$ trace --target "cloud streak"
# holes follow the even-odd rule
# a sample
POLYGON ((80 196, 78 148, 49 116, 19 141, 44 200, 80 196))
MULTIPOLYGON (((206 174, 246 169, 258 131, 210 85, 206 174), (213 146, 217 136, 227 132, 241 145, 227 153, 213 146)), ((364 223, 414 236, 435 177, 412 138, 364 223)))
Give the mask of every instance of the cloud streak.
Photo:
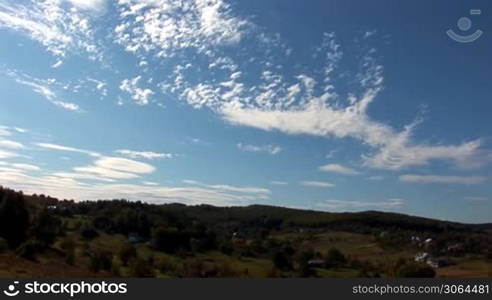
POLYGON ((136 159, 140 158, 152 160, 155 159, 171 159, 175 157, 175 155, 170 153, 160 153, 149 151, 137 151, 125 149, 121 149, 119 150, 115 150, 114 152, 121 155, 126 156, 130 158, 136 159))
POLYGON ((386 201, 377 201, 373 202, 369 201, 351 201, 331 200, 327 200, 316 204, 314 207, 318 209, 327 210, 349 210, 372 209, 377 209, 382 210, 393 209, 398 208, 405 205, 405 200, 397 198, 393 199, 390 199, 386 201))
POLYGON ((456 184, 473 185, 480 184, 486 182, 488 178, 481 176, 458 176, 436 175, 424 175, 408 174, 399 176, 399 179, 401 182, 414 183, 430 184, 434 183, 439 184, 456 184))
POLYGON ((260 145, 262 146, 256 145, 250 145, 246 144, 238 143, 237 148, 242 151, 249 152, 265 152, 271 155, 275 155, 280 153, 282 150, 282 148, 278 146, 274 145, 260 145))
POLYGON ((77 8, 86 8, 98 6, 100 1, 93 0, 83 1, 79 0, 63 1, 58 0, 50 1, 27 1, 21 5, 18 1, 5 0, 0 3, 0 27, 8 28, 19 32, 45 47, 47 51, 60 59, 65 58, 69 52, 85 53, 91 60, 98 60, 102 59, 102 53, 94 39, 94 30, 91 25, 91 19, 77 8))
POLYGON ((327 172, 336 173, 346 175, 357 175, 361 173, 351 168, 349 168, 339 164, 328 164, 326 165, 320 166, 319 169, 320 171, 327 172))
POLYGON ((321 181, 301 181, 300 184, 304 186, 310 187, 325 188, 333 187, 336 185, 329 182, 321 181))
POLYGON ((86 154, 93 157, 100 157, 101 155, 99 153, 82 149, 66 146, 56 144, 48 143, 35 143, 33 144, 37 146, 44 149, 59 151, 71 152, 80 153, 86 154))

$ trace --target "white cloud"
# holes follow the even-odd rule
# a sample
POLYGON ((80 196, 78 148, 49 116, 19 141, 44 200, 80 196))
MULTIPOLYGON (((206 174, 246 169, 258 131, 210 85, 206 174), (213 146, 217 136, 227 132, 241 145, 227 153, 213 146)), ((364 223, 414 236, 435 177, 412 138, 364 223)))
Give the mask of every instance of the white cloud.
POLYGON ((138 76, 132 79, 124 79, 119 86, 120 90, 124 91, 130 94, 133 100, 135 100, 137 104, 142 105, 147 105, 149 102, 150 98, 154 93, 152 90, 147 88, 145 89, 138 87, 138 84, 141 79, 141 76, 138 76))
POLYGON ((175 157, 175 155, 170 153, 158 153, 150 151, 136 151, 125 149, 121 149, 119 150, 113 151, 118 154, 122 155, 135 159, 142 158, 151 160, 154 159, 171 159, 175 157))
POLYGON ((55 144, 47 143, 34 143, 34 145, 35 145, 42 148, 51 150, 62 151, 73 152, 86 154, 93 157, 100 157, 101 155, 99 153, 82 149, 55 144))
POLYGON ((0 126, 0 136, 11 136, 12 134, 10 130, 9 131, 9 127, 5 126, 0 126))
POLYGON ((403 182, 414 183, 432 183, 455 184, 463 184, 467 185, 480 184, 485 182, 488 180, 486 177, 478 176, 456 176, 434 175, 423 175, 408 174, 399 176, 399 180, 403 182))
POLYGON ((326 172, 336 173, 340 174, 349 175, 355 175, 360 174, 359 172, 355 170, 344 166, 339 164, 326 164, 328 165, 321 166, 320 165, 319 170, 326 172))
POLYGON ((103 10, 105 6, 106 0, 67 0, 70 2, 76 7, 81 9, 84 10, 92 10, 99 11, 103 10))
POLYGON ((373 175, 375 176, 371 176, 367 177, 367 180, 375 181, 379 181, 384 179, 384 177, 379 175, 373 175))
POLYGON ((390 199, 386 201, 365 202, 363 201, 351 201, 331 200, 327 200, 316 204, 315 208, 319 209, 328 210, 350 210, 373 209, 379 209, 377 210, 386 209, 392 209, 400 207, 405 204, 405 200, 397 198, 395 199, 390 199))
POLYGON ((37 171, 41 169, 39 167, 34 165, 28 164, 14 163, 16 164, 12 164, 13 167, 24 170, 29 171, 37 171))
POLYGON ((215 185, 207 184, 195 181, 196 180, 183 180, 183 183, 191 185, 201 186, 204 187, 214 189, 230 192, 243 193, 264 194, 271 194, 270 190, 266 189, 267 188, 249 187, 239 187, 228 185, 215 185))
POLYGON ((73 111, 78 111, 81 109, 77 104, 60 100, 56 93, 52 90, 50 86, 53 82, 52 80, 44 80, 31 77, 25 74, 19 74, 14 71, 7 71, 6 74, 18 83, 30 87, 34 92, 43 96, 47 100, 51 103, 58 107, 68 110, 73 111))
POLYGON ((252 188, 247 189, 243 192, 241 188, 235 188, 231 187, 232 192, 226 189, 203 186, 198 187, 164 186, 160 185, 156 186, 129 184, 108 183, 100 184, 89 184, 83 183, 63 174, 53 174, 37 177, 27 175, 21 171, 15 170, 4 170, 0 169, 0 182, 14 189, 22 190, 28 194, 36 193, 41 195, 41 193, 64 199, 88 200, 109 199, 127 199, 133 201, 139 200, 152 203, 172 203, 177 202, 190 205, 205 204, 222 206, 241 205, 245 205, 267 199, 267 193, 261 189, 256 190, 252 188))
POLYGON ((282 185, 280 186, 284 185, 288 185, 288 182, 282 181, 271 181, 270 184, 273 185, 282 185))
POLYGON ((63 62, 62 60, 58 60, 57 62, 51 65, 52 66, 50 67, 55 69, 60 67, 63 63, 63 62))
POLYGON ((0 148, 13 149, 23 149, 24 147, 24 145, 18 142, 9 140, 1 139, 0 140, 0 148))
MULTIPOLYGON (((90 17, 66 5, 66 1, 56 0, 42 1, 34 0, 25 2, 21 4, 17 1, 6 0, 0 3, 0 28, 4 27, 17 31, 42 45, 55 56, 62 58, 66 56, 68 52, 86 53, 90 59, 96 60, 100 60, 102 57, 101 51, 94 40, 94 30, 91 25, 90 17)), ((77 7, 94 7, 101 1, 91 0, 70 0, 77 7)))
POLYGON ((68 179, 75 179, 90 180, 94 181, 111 182, 116 182, 116 180, 111 178, 103 177, 96 175, 93 173, 85 173, 83 172, 79 173, 77 171, 73 172, 54 172, 49 175, 57 178, 68 179))
POLYGON ((119 0, 121 18, 126 21, 115 27, 116 40, 119 44, 123 45, 128 52, 147 52, 151 51, 162 57, 173 56, 176 50, 192 48, 204 53, 208 48, 224 45, 237 44, 241 39, 245 30, 248 26, 249 22, 233 15, 229 4, 221 0, 192 0, 188 1, 170 0, 155 0, 149 1, 127 0, 119 0))
POLYGON ((0 150, 0 159, 4 159, 8 158, 17 157, 18 155, 18 154, 8 151, 0 150))
POLYGON ((81 177, 76 175, 73 177, 80 178, 88 178, 85 176, 89 175, 95 177, 106 179, 132 179, 140 177, 138 174, 118 171, 110 168, 99 167, 92 165, 91 166, 77 167, 73 169, 76 174, 84 176, 85 177, 81 177))
POLYGON ((136 173, 141 174, 150 173, 154 172, 155 168, 149 164, 128 159, 116 157, 102 157, 95 162, 95 166, 101 167, 102 168, 114 170, 118 171, 136 173))
POLYGON ((39 171, 40 169, 39 167, 31 164, 15 163, 9 163, 0 161, 0 165, 4 166, 8 166, 12 168, 21 170, 26 171, 39 171))
POLYGON ((101 180, 135 179, 139 177, 143 174, 149 174, 155 172, 155 166, 137 161, 123 158, 101 156, 92 165, 73 168, 74 173, 68 173, 74 178, 101 180))
POLYGON ((399 134, 392 139, 387 141, 377 154, 369 157, 364 157, 364 164, 370 167, 393 170, 398 170, 407 168, 413 166, 421 166, 428 165, 430 161, 437 160, 449 160, 453 161, 459 166, 467 167, 471 168, 480 166, 484 161, 480 159, 480 153, 479 149, 481 145, 481 140, 476 140, 460 144, 461 145, 445 146, 413 145, 409 144, 414 127, 420 122, 418 121, 408 126, 399 134))
MULTIPOLYGON (((265 59, 266 67, 258 74, 250 73, 230 57, 219 56, 230 69, 224 69, 228 75, 224 80, 217 78, 195 82, 191 74, 197 69, 180 65, 175 69, 174 80, 161 85, 166 92, 171 91, 195 108, 208 107, 217 113, 226 121, 232 124, 256 128, 267 131, 277 131, 294 135, 311 135, 332 138, 353 138, 372 148, 371 155, 362 155, 363 165, 367 167, 394 170, 399 170, 428 164, 436 160, 450 161, 461 166, 479 166, 485 162, 480 153, 480 140, 475 140, 453 145, 429 145, 415 142, 412 137, 414 131, 420 120, 412 123, 400 131, 382 122, 372 119, 368 113, 368 109, 383 89, 383 67, 367 54, 362 59, 362 68, 352 76, 358 80, 360 87, 351 88, 344 98, 336 92, 346 88, 333 85, 334 71, 342 57, 341 46, 335 42, 334 34, 327 34, 317 54, 326 56, 326 64, 308 74, 296 75, 288 78, 271 68, 269 58, 265 59), (247 83, 240 79, 246 76, 250 78, 247 83)), ((276 53, 280 48, 270 45, 269 51, 276 53)), ((214 60, 208 67, 218 67, 214 60)), ((279 68, 287 67, 280 64, 279 68)))
POLYGON ((471 201, 488 201, 490 198, 482 196, 467 196, 463 198, 466 200, 471 201))
POLYGON ((251 145, 239 143, 238 145, 237 143, 237 148, 242 151, 251 152, 266 152, 272 155, 276 155, 282 151, 282 148, 278 146, 274 145, 260 145, 262 146, 255 145, 251 145))
POLYGON ((14 130, 19 133, 27 133, 28 131, 28 130, 23 128, 17 127, 13 127, 14 130))
POLYGON ((96 90, 100 92, 102 96, 107 96, 108 92, 107 88, 107 84, 105 81, 99 80, 92 78, 87 78, 87 80, 95 85, 96 90))
POLYGON ((333 187, 336 185, 331 183, 322 181, 303 181, 302 180, 301 185, 311 187, 315 187, 324 188, 333 187))
POLYGON ((237 104, 229 104, 224 106, 221 110, 224 119, 234 124, 248 126, 270 131, 276 130, 290 134, 306 134, 320 136, 331 136, 340 138, 351 137, 356 138, 365 142, 374 147, 382 146, 388 138, 395 135, 392 129, 385 125, 370 120, 365 114, 365 110, 367 106, 374 98, 375 94, 371 93, 360 101, 349 107, 342 109, 338 109, 330 106, 327 101, 329 101, 329 95, 324 95, 319 98, 310 99, 304 107, 295 109, 287 110, 252 108, 244 108, 237 104))

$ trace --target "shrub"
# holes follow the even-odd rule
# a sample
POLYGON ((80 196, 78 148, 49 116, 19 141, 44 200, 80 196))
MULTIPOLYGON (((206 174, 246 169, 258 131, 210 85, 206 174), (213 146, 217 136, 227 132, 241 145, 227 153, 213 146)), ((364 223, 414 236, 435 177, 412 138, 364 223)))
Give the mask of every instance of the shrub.
POLYGON ((292 265, 288 256, 284 251, 279 251, 281 250, 274 252, 272 260, 274 264, 274 266, 280 270, 285 271, 290 270, 292 269, 292 265))
POLYGON ((80 232, 81 236, 85 239, 87 240, 91 240, 99 236, 99 233, 93 227, 86 225, 85 225, 81 228, 80 232))
POLYGON ((29 226, 29 214, 25 204, 23 195, 10 190, 0 189, 0 236, 6 240, 10 248, 14 248, 23 243, 26 239, 28 226, 29 226))
POLYGON ((45 247, 44 243, 34 239, 30 239, 19 246, 17 250, 17 254, 22 257, 26 259, 34 261, 35 259, 36 261, 36 255, 44 251, 45 247))
POLYGON ((0 253, 5 253, 7 250, 8 252, 9 246, 6 240, 2 238, 0 238, 0 253))
POLYGON ((130 268, 129 273, 130 277, 139 278, 152 277, 154 276, 154 272, 152 267, 149 263, 142 259, 137 257, 137 258, 133 259, 130 264, 130 268))
POLYGON ((347 262, 347 260, 343 253, 339 251, 339 250, 335 248, 331 248, 326 254, 325 256, 326 266, 329 267, 336 268, 344 266, 347 262))
POLYGON ((110 271, 112 268, 112 253, 108 251, 96 251, 91 255, 90 259, 90 263, 89 267, 91 271, 97 273, 101 270, 110 271))
POLYGON ((133 259, 137 257, 137 251, 135 247, 131 244, 129 243, 125 243, 121 248, 119 251, 118 255, 123 265, 124 266, 128 266, 128 263, 133 259))
POLYGON ((31 230, 31 235, 35 238, 41 242, 43 242, 46 246, 50 246, 55 240, 57 236, 62 234, 63 230, 62 222, 58 217, 48 210, 44 209, 36 215, 32 223, 31 230))

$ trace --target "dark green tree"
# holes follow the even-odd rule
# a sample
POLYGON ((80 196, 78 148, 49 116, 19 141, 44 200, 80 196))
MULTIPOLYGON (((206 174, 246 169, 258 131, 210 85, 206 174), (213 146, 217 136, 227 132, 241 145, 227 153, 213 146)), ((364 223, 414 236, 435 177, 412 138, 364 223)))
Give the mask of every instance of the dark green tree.
POLYGON ((26 238, 29 225, 29 214, 25 204, 23 194, 19 193, 10 190, 0 189, 0 237, 4 238, 12 249, 24 242, 26 238))

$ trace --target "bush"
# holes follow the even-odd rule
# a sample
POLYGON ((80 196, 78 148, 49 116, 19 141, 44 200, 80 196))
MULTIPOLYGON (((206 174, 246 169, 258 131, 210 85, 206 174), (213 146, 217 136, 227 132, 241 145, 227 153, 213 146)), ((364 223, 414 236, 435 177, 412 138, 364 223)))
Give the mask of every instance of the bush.
POLYGON ((65 253, 65 262, 70 265, 74 265, 75 263, 75 242, 70 238, 65 238, 61 241, 60 246, 60 247, 65 253))
POLYGON ((56 237, 63 233, 63 228, 61 220, 55 215, 50 211, 44 209, 36 215, 32 223, 31 230, 31 235, 38 240, 43 243, 47 246, 49 246, 55 241, 56 237))
POLYGON ((281 250, 274 252, 272 260, 274 265, 274 266, 280 270, 285 271, 291 270, 292 269, 292 265, 289 256, 283 251, 279 251, 281 250))
POLYGON ((157 259, 156 265, 159 270, 162 274, 171 274, 176 273, 178 269, 178 265, 175 260, 165 257, 161 257, 157 259))
POLYGON ((89 267, 92 272, 98 273, 100 270, 111 271, 112 267, 112 253, 108 251, 96 251, 91 255, 90 259, 90 263, 89 267))
POLYGON ((29 226, 29 214, 24 201, 23 193, 18 193, 11 190, 7 190, 0 187, 0 236, 6 240, 10 248, 14 248, 23 243, 26 239, 28 226, 29 226))
POLYGON ((160 251, 173 254, 181 249, 185 250, 189 249, 189 237, 185 233, 181 233, 177 228, 169 228, 161 226, 153 230, 152 237, 152 244, 154 248, 160 251))
POLYGON ((347 262, 347 260, 343 253, 339 251, 339 250, 335 248, 331 248, 326 254, 325 256, 326 266, 329 268, 336 268, 344 266, 347 262))
POLYGON ((133 259, 137 257, 137 251, 135 247, 131 244, 129 243, 125 243, 121 248, 118 254, 119 257, 123 265, 124 266, 128 266, 128 263, 133 259))
POLYGON ((9 246, 6 240, 2 238, 0 238, 0 253, 4 253, 9 250, 9 246))
POLYGON ((149 263, 142 259, 137 257, 137 258, 133 259, 130 264, 130 268, 129 273, 130 277, 139 278, 152 277, 154 276, 154 272, 152 267, 149 263))
POLYGON ((26 259, 34 261, 36 260, 36 255, 44 251, 45 247, 44 243, 34 239, 31 239, 20 245, 16 252, 20 256, 26 259))
POLYGON ((91 240, 99 236, 99 233, 93 227, 86 225, 85 225, 81 228, 80 232, 81 236, 85 239, 87 240, 91 240))

